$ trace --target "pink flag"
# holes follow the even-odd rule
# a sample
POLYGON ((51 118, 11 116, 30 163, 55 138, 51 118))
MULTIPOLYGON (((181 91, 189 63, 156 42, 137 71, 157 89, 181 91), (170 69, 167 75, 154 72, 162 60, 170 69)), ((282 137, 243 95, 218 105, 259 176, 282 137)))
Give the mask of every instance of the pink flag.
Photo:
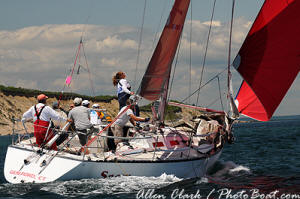
POLYGON ((66 84, 69 86, 71 82, 72 76, 68 76, 66 79, 66 84))

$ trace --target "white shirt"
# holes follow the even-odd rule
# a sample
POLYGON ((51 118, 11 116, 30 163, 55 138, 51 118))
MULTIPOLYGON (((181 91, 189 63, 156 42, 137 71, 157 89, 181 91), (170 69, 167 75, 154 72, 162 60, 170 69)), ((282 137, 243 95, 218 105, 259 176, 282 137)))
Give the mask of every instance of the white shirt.
MULTIPOLYGON (((40 112, 41 109, 44 105, 45 107, 40 115, 40 120, 46 121, 50 121, 50 119, 61 121, 66 121, 66 118, 61 117, 57 112, 50 107, 42 103, 38 103, 36 106, 37 112, 40 112)), ((28 119, 33 118, 33 122, 35 122, 37 119, 36 112, 33 105, 30 109, 23 114, 23 118, 28 119)))
MULTIPOLYGON (((119 125, 120 126, 125 126, 125 124, 129 121, 131 113, 133 116, 133 111, 129 108, 126 112, 121 115, 115 122, 115 124, 119 125)), ((118 115, 122 112, 128 107, 126 106, 125 106, 119 111, 118 115)))
POLYGON ((126 79, 121 79, 117 85, 118 88, 117 93, 118 94, 125 92, 125 93, 130 94, 130 90, 127 88, 130 88, 130 84, 128 83, 126 79))
POLYGON ((90 119, 91 123, 95 125, 100 124, 101 124, 101 119, 99 119, 97 112, 95 110, 91 110, 90 115, 90 119))

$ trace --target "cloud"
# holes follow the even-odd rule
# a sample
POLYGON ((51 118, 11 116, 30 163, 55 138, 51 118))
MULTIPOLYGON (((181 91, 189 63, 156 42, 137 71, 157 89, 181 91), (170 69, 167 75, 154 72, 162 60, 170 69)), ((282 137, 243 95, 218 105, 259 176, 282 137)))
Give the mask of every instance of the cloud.
POLYGON ((207 22, 203 22, 202 24, 207 25, 209 26, 210 24, 214 27, 215 26, 216 27, 220 27, 221 26, 221 22, 219 21, 211 21, 213 22, 208 21, 207 22))
MULTIPOLYGON (((87 25, 77 24, 71 25, 67 24, 59 25, 52 24, 48 25, 27 27, 13 31, 1 30, 0 35, 1 42, 0 57, 0 84, 45 90, 60 91, 63 87, 66 77, 72 70, 81 36, 83 36, 85 55, 81 50, 80 59, 76 62, 82 66, 78 71, 78 65, 74 69, 72 85, 65 90, 86 94, 91 94, 90 77, 94 84, 96 95, 116 94, 116 88, 112 86, 111 78, 114 73, 121 70, 125 71, 132 86, 136 89, 153 51, 154 30, 145 29, 143 33, 143 39, 140 50, 138 53, 139 40, 138 33, 139 29, 128 26, 119 26, 87 25), (139 52, 139 61, 136 60, 139 52), (135 72, 137 66, 137 75, 135 72), (90 76, 87 71, 90 70, 90 76)), ((178 61, 174 60, 176 64, 176 72, 173 87, 172 98, 181 100, 188 96, 189 72, 191 67, 191 91, 196 90, 199 86, 199 82, 204 61, 204 54, 210 22, 193 20, 186 23, 181 43, 178 61), (191 39, 189 31, 191 22, 193 31, 191 39), (192 60, 190 60, 190 46, 192 50, 192 60)), ((213 21, 207 54, 202 85, 227 67, 229 22, 213 21)), ((232 43, 232 57, 237 53, 252 23, 242 18, 234 19, 232 43)), ((215 78, 211 84, 207 85, 201 92, 201 105, 208 105, 203 101, 211 101, 219 97, 218 82, 215 78)), ((237 89, 241 78, 234 78, 234 85, 237 89)), ((300 85, 292 87, 292 92, 299 89, 300 85)), ((226 74, 224 74, 219 81, 226 81, 226 74)), ((226 84, 222 83, 221 87, 226 90, 226 84)))
POLYGON ((115 66, 120 64, 119 60, 117 59, 111 58, 113 59, 102 58, 101 60, 101 64, 108 66, 115 66))
POLYGON ((103 40, 96 43, 98 50, 102 51, 103 50, 112 49, 110 50, 117 49, 115 50, 124 49, 137 49, 137 43, 133 40, 127 39, 123 40, 118 37, 117 35, 112 35, 114 36, 109 36, 107 37, 103 40))

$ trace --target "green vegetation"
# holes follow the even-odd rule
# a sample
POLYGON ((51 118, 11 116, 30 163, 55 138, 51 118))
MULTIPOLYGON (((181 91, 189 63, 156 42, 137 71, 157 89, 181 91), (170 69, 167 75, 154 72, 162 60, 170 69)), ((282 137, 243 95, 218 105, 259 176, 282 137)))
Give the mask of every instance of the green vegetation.
MULTIPOLYGON (((63 100, 73 99, 76 97, 81 97, 82 99, 86 99, 92 101, 104 102, 108 103, 112 100, 118 98, 115 96, 111 96, 107 95, 101 96, 95 96, 95 97, 66 92, 62 94, 61 92, 43 91, 32 89, 28 89, 19 87, 19 88, 8 86, 6 86, 0 85, 0 92, 4 93, 6 95, 16 96, 35 97, 42 93, 43 93, 49 97, 58 99, 60 98, 63 100)), ((175 114, 181 112, 183 111, 180 107, 170 106, 168 105, 166 108, 166 119, 175 119, 179 117, 175 114)), ((152 112, 151 109, 151 104, 148 104, 148 105, 140 107, 140 111, 145 112, 152 112)))
MULTIPOLYGON (((167 105, 165 115, 165 119, 168 120, 174 120, 178 119, 178 115, 175 113, 179 113, 182 112, 182 109, 179 107, 167 105)), ((152 104, 150 104, 140 107, 140 111, 145 112, 152 112, 151 108, 152 104)), ((178 101, 171 100, 171 101, 176 102, 178 101)))
MULTIPOLYGON (((175 113, 182 112, 182 109, 179 107, 171 106, 167 105, 166 110, 166 112, 170 112, 175 113)), ((147 112, 152 112, 151 108, 152 104, 150 104, 140 107, 140 111, 147 112)))
POLYGON ((109 102, 114 99, 118 99, 117 98, 116 96, 103 95, 105 96, 99 96, 91 97, 93 96, 82 95, 74 93, 71 93, 67 92, 62 94, 61 92, 42 91, 33 89, 28 89, 19 87, 19 88, 8 86, 8 87, 1 85, 0 86, 0 92, 4 93, 6 95, 16 96, 35 97, 41 93, 43 93, 49 97, 53 97, 57 99, 61 98, 63 100, 73 99, 76 97, 81 97, 81 98, 93 101, 106 102, 106 103, 109 102))

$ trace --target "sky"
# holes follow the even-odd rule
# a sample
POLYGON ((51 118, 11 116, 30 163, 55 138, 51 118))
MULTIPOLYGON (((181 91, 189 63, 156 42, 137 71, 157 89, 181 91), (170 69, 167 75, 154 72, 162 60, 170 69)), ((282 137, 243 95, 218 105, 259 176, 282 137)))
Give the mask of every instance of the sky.
MULTIPOLYGON (((38 89, 43 90, 73 92, 89 95, 93 95, 91 84, 89 80, 89 74, 93 84, 95 95, 116 95, 116 89, 112 84, 111 79, 114 73, 121 70, 126 72, 128 80, 135 91, 148 63, 160 33, 169 13, 173 0, 50 0, 0 0, 0 15, 0 84, 10 86, 38 89), (84 55, 82 49, 77 62, 81 65, 78 76, 76 66, 71 86, 64 88, 65 80, 74 64, 76 52, 81 36, 83 37, 84 55), (140 34, 143 23, 143 28, 140 34)), ((193 91, 198 88, 205 47, 211 14, 213 0, 192 0, 191 8, 188 13, 179 52, 173 84, 171 88, 171 99, 184 100, 189 94, 189 90, 193 91), (191 89, 189 89, 189 72, 191 68, 191 89)), ((227 67, 229 25, 232 2, 227 0, 217 0, 204 73, 203 84, 227 67)), ((231 60, 235 57, 264 0, 238 0, 235 6, 231 60)), ((221 74, 220 79, 221 92, 218 88, 219 83, 215 80, 201 90, 199 101, 201 106, 212 106, 216 108, 220 108, 219 92, 223 95, 222 102, 224 99, 226 74, 221 74)), ((291 115, 300 114, 300 78, 298 77, 277 110, 274 115, 291 115)), ((241 79, 233 69, 233 83, 234 91, 238 90, 241 79)), ((195 103, 196 95, 187 102, 195 103)))

